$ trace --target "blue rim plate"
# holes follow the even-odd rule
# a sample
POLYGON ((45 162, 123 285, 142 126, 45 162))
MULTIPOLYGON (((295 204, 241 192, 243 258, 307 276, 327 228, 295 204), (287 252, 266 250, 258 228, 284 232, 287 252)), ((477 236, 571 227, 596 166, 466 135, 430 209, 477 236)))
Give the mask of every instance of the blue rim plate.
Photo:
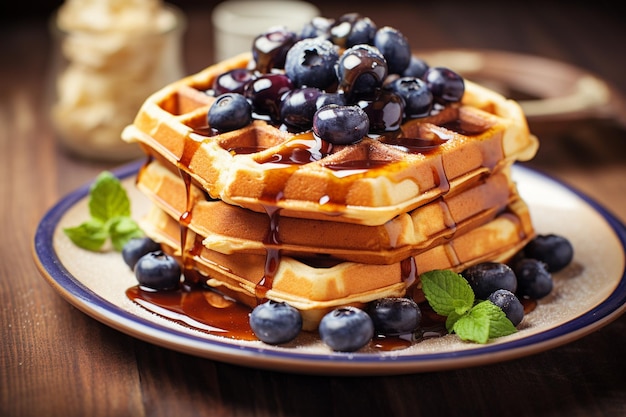
MULTIPOLYGON (((125 289, 134 284, 134 278, 117 252, 91 253, 75 247, 63 233, 61 228, 77 225, 88 217, 86 202, 91 183, 86 184, 64 197, 44 215, 36 230, 33 249, 35 262, 44 278, 67 301, 94 319, 131 336, 169 349, 215 360, 251 367, 297 373, 333 375, 386 375, 436 371, 477 366, 519 358, 557 347, 578 339, 610 323, 626 310, 626 279, 625 268, 626 228, 619 220, 591 198, 552 178, 531 169, 515 165, 512 173, 521 194, 528 204, 538 233, 557 233, 565 236, 574 244, 575 256, 572 265, 555 275, 555 289, 547 300, 541 300, 537 309, 527 315, 518 332, 483 345, 464 343, 453 335, 423 341, 403 350, 378 353, 335 353, 317 342, 304 346, 275 347, 258 342, 236 341, 191 330, 150 314, 126 298, 125 289)), ((130 196, 134 215, 139 218, 149 203, 134 187, 135 174, 143 162, 137 161, 113 171, 123 182, 130 196)))

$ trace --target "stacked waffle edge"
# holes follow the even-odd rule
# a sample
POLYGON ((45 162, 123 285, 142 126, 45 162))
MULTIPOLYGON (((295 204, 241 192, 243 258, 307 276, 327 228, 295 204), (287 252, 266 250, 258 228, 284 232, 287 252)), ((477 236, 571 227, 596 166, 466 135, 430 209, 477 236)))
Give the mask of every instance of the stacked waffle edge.
POLYGON ((142 221, 143 231, 179 259, 184 268, 215 289, 252 307, 266 299, 284 301, 301 310, 305 329, 313 330, 326 312, 341 305, 361 305, 386 296, 410 296, 421 302, 419 274, 432 269, 460 270, 483 261, 506 262, 535 235, 529 212, 511 177, 511 166, 517 161, 530 160, 537 152, 538 141, 530 132, 519 104, 467 80, 463 100, 434 115, 406 122, 401 129, 401 137, 431 138, 439 144, 430 152, 413 152, 370 136, 353 145, 336 146, 329 152, 320 152, 321 141, 311 133, 293 134, 258 119, 240 130, 212 135, 206 128, 206 113, 215 99, 206 93, 217 76, 231 69, 246 67, 252 57, 245 53, 170 84, 146 99, 133 124, 124 129, 123 140, 139 144, 148 157, 137 177, 137 186, 152 201, 152 209, 142 221), (295 150, 321 155, 305 163, 290 163, 275 157, 292 155, 295 150))

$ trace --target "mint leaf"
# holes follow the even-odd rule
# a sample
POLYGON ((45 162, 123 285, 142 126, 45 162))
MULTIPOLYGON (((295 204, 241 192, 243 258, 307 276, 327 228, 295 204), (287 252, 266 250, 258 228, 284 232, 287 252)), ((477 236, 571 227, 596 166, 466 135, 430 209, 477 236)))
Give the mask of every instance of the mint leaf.
POLYGON ((115 217, 124 216, 130 216, 130 201, 125 190, 122 186, 118 178, 108 171, 104 171, 97 177, 90 190, 89 211, 92 218, 105 222, 115 217))
POLYGON ((92 251, 98 251, 103 246, 107 239, 108 233, 104 225, 99 221, 92 219, 74 227, 64 228, 65 233, 76 246, 92 251))
POLYGON ((446 317, 446 328, 449 333, 456 333, 462 340, 485 344, 490 339, 512 334, 517 330, 499 307, 489 301, 483 301, 476 303, 474 292, 468 282, 461 275, 449 270, 433 270, 420 275, 422 289, 427 300, 435 312, 446 317))
POLYGON ((481 343, 485 343, 490 339, 514 333, 516 329, 498 306, 489 301, 483 301, 474 306, 470 311, 456 322, 453 327, 453 331, 463 340, 481 343))
POLYGON ((454 331, 454 326, 459 319, 463 317, 464 317, 465 313, 461 314, 457 314, 456 312, 452 312, 451 314, 447 316, 445 324, 446 329, 449 333, 453 333, 454 331))
POLYGON ((131 217, 130 200, 119 179, 110 172, 104 170, 95 180, 90 188, 88 206, 91 219, 78 226, 65 228, 64 231, 73 243, 82 248, 92 251, 100 251, 110 237, 113 247, 117 251, 121 251, 128 240, 134 237, 142 237, 143 233, 136 222, 131 217))
POLYGON ((132 238, 142 236, 143 234, 138 224, 134 220, 129 217, 118 217, 111 221, 108 229, 114 249, 118 251, 121 251, 128 240, 132 238))
POLYGON ((489 313, 482 308, 480 308, 480 303, 474 308, 472 309, 455 323, 452 330, 463 340, 484 344, 489 340, 490 328, 490 322, 489 313))
POLYGON ((423 290, 426 298, 430 305, 436 313, 445 316, 451 316, 453 313, 459 316, 462 315, 472 308, 475 298, 473 291, 468 283, 461 275, 449 270, 433 270, 420 275, 423 290))
POLYGON ((517 330, 513 324, 506 316, 502 309, 490 301, 483 301, 475 306, 472 310, 480 309, 488 315, 489 319, 489 338, 495 338, 504 336, 515 333, 517 330))

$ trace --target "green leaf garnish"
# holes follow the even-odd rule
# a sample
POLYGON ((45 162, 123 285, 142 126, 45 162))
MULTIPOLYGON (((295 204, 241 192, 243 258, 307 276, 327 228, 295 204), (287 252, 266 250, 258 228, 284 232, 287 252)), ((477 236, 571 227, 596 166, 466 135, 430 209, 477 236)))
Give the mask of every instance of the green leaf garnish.
POLYGON ((435 270, 425 273, 420 276, 423 290, 428 301, 437 314, 445 316, 449 316, 453 313, 461 315, 467 312, 474 305, 474 294, 468 282, 458 274, 448 270, 435 270))
POLYGON ((88 204, 90 219, 77 226, 63 229, 65 233, 76 246, 92 251, 100 251, 110 237, 114 250, 121 251, 126 242, 132 238, 143 235, 139 225, 131 218, 130 199, 118 178, 108 171, 104 171, 96 178, 89 191, 89 199, 88 204))
POLYGON ((489 301, 481 301, 475 304, 475 296, 468 282, 461 275, 449 270, 433 270, 420 275, 423 290, 426 298, 430 305, 436 313, 446 317, 446 329, 451 333, 456 333, 462 340, 485 344, 491 339, 511 334, 517 330, 499 307, 489 301))

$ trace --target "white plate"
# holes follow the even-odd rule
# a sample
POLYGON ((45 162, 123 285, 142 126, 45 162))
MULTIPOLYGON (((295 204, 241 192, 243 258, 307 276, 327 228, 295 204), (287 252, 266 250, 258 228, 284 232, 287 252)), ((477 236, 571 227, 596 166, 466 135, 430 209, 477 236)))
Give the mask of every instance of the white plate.
MULTIPOLYGON (((575 248, 575 259, 569 267, 555 275, 555 288, 550 296, 540 301, 536 309, 526 316, 518 332, 483 345, 462 342, 454 335, 425 340, 406 349, 387 352, 363 353, 336 353, 309 337, 303 336, 287 347, 271 346, 258 342, 232 340, 189 329, 148 312, 128 299, 124 291, 137 283, 133 275, 117 252, 95 253, 82 250, 72 244, 62 231, 64 227, 75 226, 88 218, 87 200, 89 183, 69 194, 48 211, 39 224, 34 240, 34 258, 43 276, 67 301, 85 313, 111 327, 142 340, 184 353, 245 366, 291 372, 334 375, 397 374, 423 372, 476 366, 508 360, 541 352, 573 341, 608 324, 626 310, 626 286, 625 263, 626 228, 618 220, 590 198, 538 172, 519 166, 514 166, 514 176, 521 194, 529 205, 537 233, 556 233, 567 237, 575 248)), ((135 174, 142 161, 119 168, 115 173, 121 178, 130 196, 134 218, 138 218, 149 208, 148 200, 134 188, 135 174)))

